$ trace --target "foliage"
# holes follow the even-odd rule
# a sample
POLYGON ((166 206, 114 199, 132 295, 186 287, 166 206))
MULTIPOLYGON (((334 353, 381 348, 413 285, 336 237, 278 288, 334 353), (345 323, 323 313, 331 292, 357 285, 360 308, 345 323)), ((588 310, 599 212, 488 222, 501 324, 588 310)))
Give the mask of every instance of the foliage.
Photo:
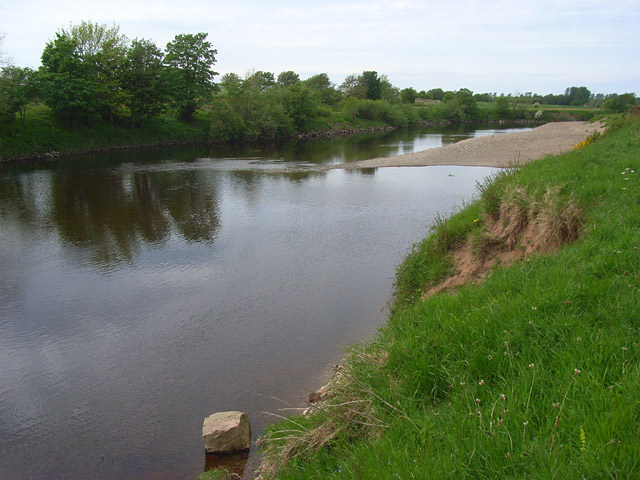
POLYGON ((363 86, 365 91, 365 95, 367 99, 372 100, 379 100, 382 96, 382 84, 377 72, 373 71, 364 71, 361 76, 359 80, 363 86))
POLYGON ((213 48, 210 42, 206 41, 207 33, 200 32, 196 34, 180 34, 175 36, 174 40, 167 44, 164 62, 168 67, 173 88, 174 100, 181 118, 186 121, 192 121, 198 104, 198 100, 209 98, 213 85, 213 77, 218 74, 211 69, 216 60, 217 51, 213 48))
POLYGON ((327 105, 335 105, 340 99, 340 95, 326 73, 320 73, 309 78, 303 82, 307 88, 318 93, 322 102, 327 105))
POLYGON ((614 112, 621 113, 628 111, 631 107, 636 104, 636 99, 634 93, 627 93, 620 95, 612 95, 603 102, 603 108, 610 110, 614 112))
POLYGON ((298 74, 292 71, 283 71, 278 75, 277 80, 278 84, 285 87, 289 87, 294 85, 300 82, 300 78, 298 74))
POLYGON ((274 86, 276 82, 273 73, 269 72, 259 71, 255 71, 255 72, 248 74, 244 82, 247 88, 255 90, 255 91, 264 92, 268 90, 274 86))
POLYGON ((417 97, 417 93, 415 89, 410 87, 408 88, 402 89, 400 92, 401 98, 403 102, 411 104, 414 104, 417 97))
POLYGON ((153 42, 143 39, 139 40, 135 39, 132 43, 127 53, 122 74, 123 86, 128 95, 127 102, 129 107, 132 127, 158 115, 163 110, 169 89, 167 79, 163 67, 163 53, 153 42))
POLYGON ((78 41, 62 30, 56 34, 56 38, 45 46, 42 56, 42 65, 39 71, 40 89, 40 96, 47 105, 51 107, 58 118, 69 126, 75 126, 94 123, 106 107, 104 96, 100 95, 101 86, 95 81, 93 65, 85 60, 81 55, 78 46, 78 41))
POLYGON ((34 72, 29 68, 23 68, 12 66, 5 66, 0 73, 0 121, 9 121, 13 119, 18 112, 23 123, 24 123, 28 103, 35 99, 35 81, 34 72))

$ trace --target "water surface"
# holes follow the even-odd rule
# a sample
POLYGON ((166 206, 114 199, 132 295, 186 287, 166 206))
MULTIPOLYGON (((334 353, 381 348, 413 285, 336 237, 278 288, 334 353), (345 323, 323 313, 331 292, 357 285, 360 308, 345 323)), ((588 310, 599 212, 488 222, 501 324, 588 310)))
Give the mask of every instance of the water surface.
POLYGON ((347 344, 371 337, 385 319, 384 306, 391 292, 394 270, 413 243, 425 235, 435 216, 448 214, 474 193, 475 184, 496 169, 461 167, 387 168, 374 170, 288 173, 265 173, 264 168, 337 163, 428 148, 488 131, 442 134, 426 132, 283 145, 278 147, 216 150, 153 150, 62 159, 58 164, 3 168, 0 177, 0 479, 94 478, 193 479, 204 469, 205 457, 200 436, 203 417, 216 411, 236 409, 250 413, 254 437, 274 418, 264 412, 287 414, 282 408, 302 405, 308 393, 323 383, 347 344))

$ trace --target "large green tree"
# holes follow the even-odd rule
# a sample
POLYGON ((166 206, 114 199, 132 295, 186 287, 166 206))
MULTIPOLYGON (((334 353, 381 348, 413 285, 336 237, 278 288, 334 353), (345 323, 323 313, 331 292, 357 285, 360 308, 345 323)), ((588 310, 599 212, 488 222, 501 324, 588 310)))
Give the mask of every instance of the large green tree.
POLYGON ((170 69, 174 98, 180 118, 186 121, 192 121, 199 100, 210 97, 213 87, 213 80, 217 72, 211 70, 216 61, 217 50, 212 47, 211 43, 206 40, 208 34, 200 32, 196 34, 180 34, 175 36, 174 40, 167 44, 164 62, 170 69))
POLYGON ((91 65, 84 62, 77 47, 77 41, 67 33, 62 31, 57 33, 55 39, 47 43, 41 57, 42 65, 39 70, 40 88, 39 94, 43 101, 53 109, 55 115, 62 121, 71 127, 80 124, 89 124, 98 119, 104 106, 104 99, 100 94, 100 85, 92 79, 91 65))
POLYGON ((88 79, 98 85, 98 94, 101 98, 102 108, 101 114, 103 118, 113 123, 116 114, 125 100, 125 94, 121 86, 120 76, 126 57, 128 41, 127 37, 119 33, 119 27, 115 25, 109 26, 102 24, 83 21, 78 25, 72 25, 68 33, 76 42, 76 48, 80 57, 87 65, 88 79))
POLYGON ((42 55, 42 65, 40 70, 41 90, 40 94, 45 102, 54 109, 55 113, 69 124, 90 123, 100 117, 112 122, 125 97, 121 85, 120 75, 126 52, 127 38, 119 33, 119 27, 82 22, 78 25, 72 26, 67 30, 61 29, 54 40, 47 43, 42 55))
POLYGON ((122 75, 122 84, 128 95, 128 103, 130 112, 131 128, 145 120, 156 115, 162 110, 167 92, 167 80, 164 73, 163 58, 163 53, 152 41, 143 39, 134 39, 127 53, 122 75))

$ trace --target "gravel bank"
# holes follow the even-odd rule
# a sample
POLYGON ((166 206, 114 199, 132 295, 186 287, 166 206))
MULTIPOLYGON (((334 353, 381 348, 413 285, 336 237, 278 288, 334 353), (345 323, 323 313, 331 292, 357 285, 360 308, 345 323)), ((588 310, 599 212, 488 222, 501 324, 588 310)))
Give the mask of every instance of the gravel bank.
POLYGON ((340 165, 334 168, 352 169, 396 166, 423 166, 446 165, 504 167, 521 165, 546 156, 559 154, 570 150, 593 132, 605 130, 601 123, 575 122, 556 122, 543 125, 528 131, 468 139, 442 147, 393 157, 382 157, 340 165))

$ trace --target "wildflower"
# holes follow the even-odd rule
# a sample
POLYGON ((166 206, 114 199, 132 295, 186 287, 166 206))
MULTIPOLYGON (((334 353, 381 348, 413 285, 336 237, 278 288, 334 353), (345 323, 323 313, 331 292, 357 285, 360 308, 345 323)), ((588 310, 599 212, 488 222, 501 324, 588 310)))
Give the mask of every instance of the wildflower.
POLYGON ((577 369, 574 369, 574 377, 581 373, 581 371, 577 369))
POLYGON ((477 398, 476 397, 475 401, 477 404, 481 403, 481 399, 477 398))
POLYGON ((526 426, 530 423, 526 420, 524 422, 523 420, 523 425, 526 426))
POLYGON ((532 320, 528 322, 530 324, 528 325, 533 325, 534 323, 532 320))
POLYGON ((492 360, 493 358, 491 354, 489 354, 488 357, 489 360, 492 360))
MULTIPOLYGON (((506 347, 509 347, 509 342, 507 341, 505 341, 504 344, 506 347)), ((505 332, 506 334, 506 331, 505 332)))
POLYGON ((531 310, 537 310, 537 307, 535 306, 530 307, 533 309, 531 310))
POLYGON ((501 400, 504 401, 506 400, 506 398, 505 394, 501 394, 500 397, 501 400))
POLYGON ((624 351, 627 351, 629 349, 626 347, 622 347, 623 352, 624 351))
POLYGON ((440 415, 439 412, 435 411, 434 414, 436 417, 440 415))
POLYGON ((479 383, 480 386, 484 386, 485 384, 485 382, 482 378, 479 382, 479 383))
POLYGON ((533 363, 529 364, 529 369, 530 367, 533 371, 535 369, 535 365, 536 364, 533 363))
POLYGON ((578 343, 579 342, 583 339, 579 336, 577 338, 578 343))
POLYGON ((477 218, 472 221, 475 223, 479 221, 480 220, 477 218))

